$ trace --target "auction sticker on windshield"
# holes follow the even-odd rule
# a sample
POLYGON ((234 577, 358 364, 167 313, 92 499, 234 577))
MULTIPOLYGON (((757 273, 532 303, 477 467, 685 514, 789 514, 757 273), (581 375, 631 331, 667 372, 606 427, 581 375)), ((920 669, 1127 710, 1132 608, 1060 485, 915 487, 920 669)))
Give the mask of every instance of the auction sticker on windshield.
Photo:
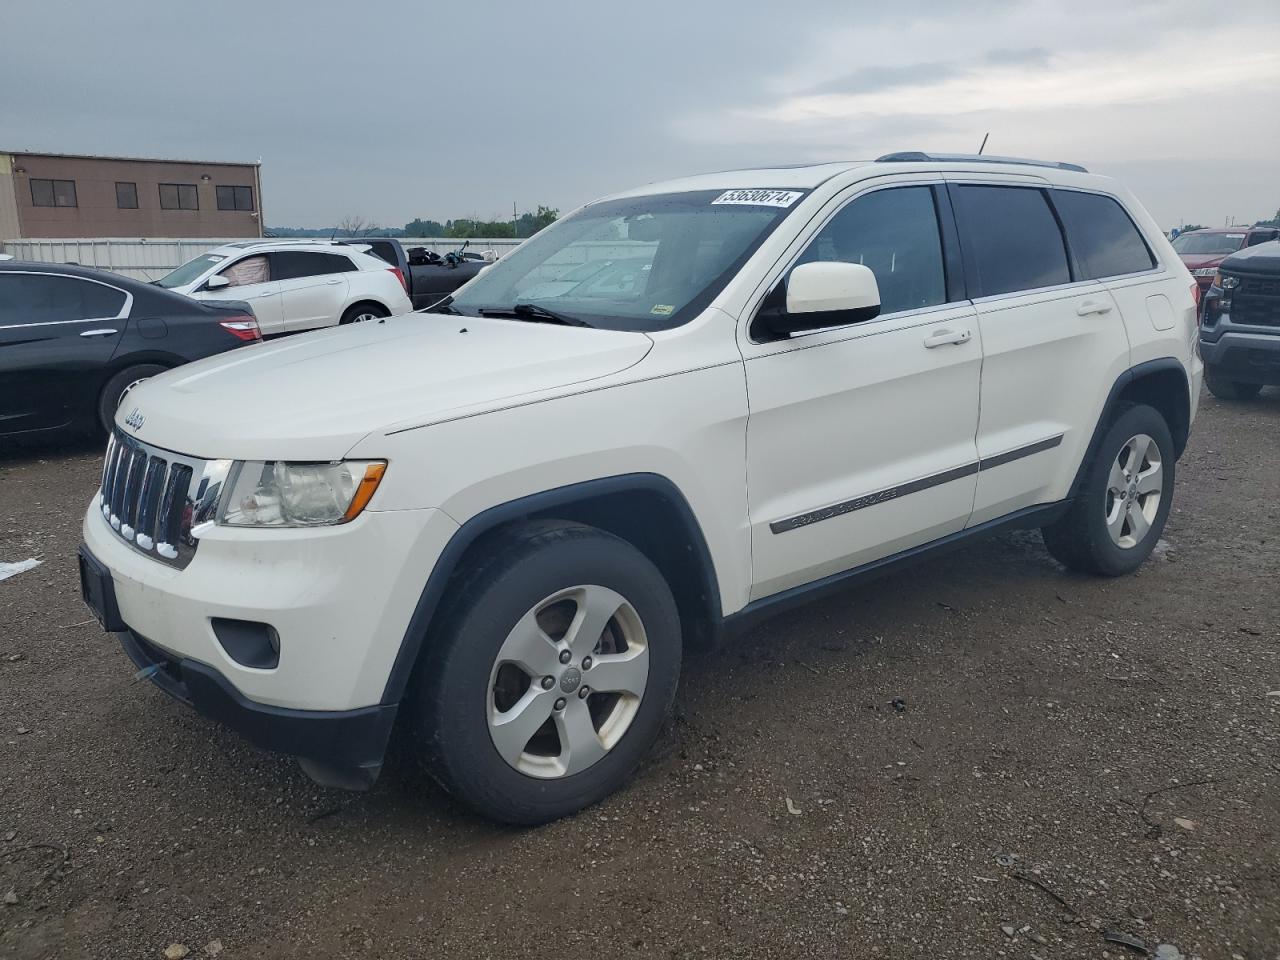
POLYGON ((763 189, 737 189, 726 191, 712 201, 712 204, 733 204, 760 205, 778 207, 789 207, 804 194, 794 191, 763 189))

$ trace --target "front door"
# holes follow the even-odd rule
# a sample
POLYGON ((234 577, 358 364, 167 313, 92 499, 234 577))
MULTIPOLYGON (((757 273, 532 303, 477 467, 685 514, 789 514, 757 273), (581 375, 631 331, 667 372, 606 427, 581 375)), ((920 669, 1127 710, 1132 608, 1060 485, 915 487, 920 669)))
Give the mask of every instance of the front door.
POLYGON ((842 260, 866 265, 877 275, 883 312, 874 320, 777 341, 743 343, 749 404, 746 452, 754 585, 753 600, 894 554, 963 529, 971 510, 977 471, 975 443, 982 351, 974 310, 954 275, 948 278, 940 225, 945 197, 940 186, 924 184, 875 189, 833 206, 828 219, 791 266, 815 260, 842 260))
POLYGON ((249 304, 264 336, 276 335, 286 332, 282 303, 280 284, 272 274, 271 264, 267 254, 251 254, 223 267, 216 275, 227 280, 230 284, 213 290, 202 288, 192 295, 198 299, 207 300, 239 300, 249 304))
POLYGON ((101 282, 65 275, 0 271, 0 434, 59 427, 96 412, 97 396, 108 364, 123 336, 131 299, 125 291, 101 282))

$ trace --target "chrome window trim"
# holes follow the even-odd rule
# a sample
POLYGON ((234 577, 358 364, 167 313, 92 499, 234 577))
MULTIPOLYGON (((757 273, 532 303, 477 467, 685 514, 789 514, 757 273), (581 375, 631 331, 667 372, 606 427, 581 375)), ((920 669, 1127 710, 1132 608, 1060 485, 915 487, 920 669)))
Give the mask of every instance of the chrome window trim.
POLYGON ((26 270, 5 270, 0 275, 52 276, 102 285, 125 296, 125 301, 117 315, 58 321, 48 321, 36 323, 0 325, 0 330, 21 329, 58 325, 112 321, 128 319, 135 298, 129 291, 102 280, 54 271, 26 270))

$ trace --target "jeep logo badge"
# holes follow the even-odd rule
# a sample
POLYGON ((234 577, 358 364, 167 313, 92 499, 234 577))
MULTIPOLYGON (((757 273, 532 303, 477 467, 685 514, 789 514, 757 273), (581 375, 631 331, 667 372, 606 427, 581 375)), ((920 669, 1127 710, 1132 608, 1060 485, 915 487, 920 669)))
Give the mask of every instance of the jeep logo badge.
POLYGON ((140 412, 138 408, 135 407, 124 420, 124 424, 132 429, 136 432, 140 430, 144 424, 146 418, 140 412))
POLYGON ((578 668, 574 667, 569 667, 562 675, 560 681, 560 689, 566 693, 572 693, 580 684, 582 675, 578 668))

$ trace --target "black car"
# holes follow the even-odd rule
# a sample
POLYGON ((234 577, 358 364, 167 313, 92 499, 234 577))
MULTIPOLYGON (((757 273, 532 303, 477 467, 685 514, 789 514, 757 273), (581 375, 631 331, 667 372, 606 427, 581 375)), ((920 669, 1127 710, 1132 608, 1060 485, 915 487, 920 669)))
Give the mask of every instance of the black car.
POLYGON ((1200 353, 1205 365, 1205 380, 1209 391, 1222 400, 1246 400, 1256 396, 1265 385, 1280 385, 1280 240, 1248 247, 1222 260, 1205 301, 1200 338, 1200 353))
POLYGON ((66 429, 109 429, 119 404, 134 385, 167 369, 262 339, 250 306, 238 301, 203 302, 111 273, 76 266, 5 260, 0 261, 0 437, 66 429))

